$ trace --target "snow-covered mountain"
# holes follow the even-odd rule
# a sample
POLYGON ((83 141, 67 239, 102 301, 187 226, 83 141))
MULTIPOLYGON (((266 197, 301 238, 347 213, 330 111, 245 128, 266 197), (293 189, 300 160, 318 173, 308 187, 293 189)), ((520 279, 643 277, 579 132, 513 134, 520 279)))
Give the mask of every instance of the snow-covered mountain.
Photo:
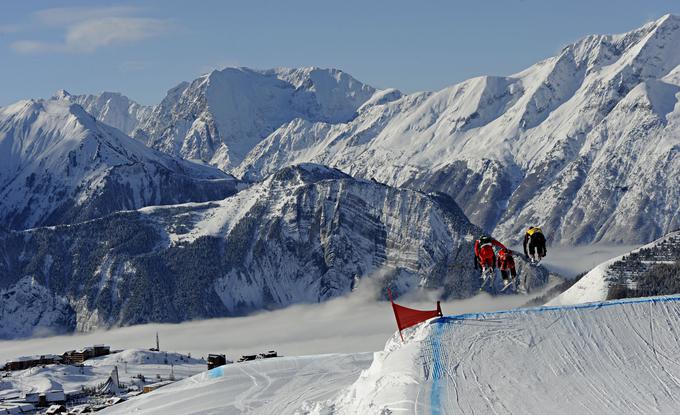
POLYGON ((19 229, 36 226, 67 223, 99 217, 119 210, 140 208, 144 206, 221 199, 236 192, 237 180, 215 168, 188 162, 148 148, 114 128, 97 121, 79 105, 59 100, 40 101, 30 100, 16 103, 0 109, 0 220, 4 227, 19 229))
MULTIPOLYGON (((265 180, 221 201, 146 208, 114 214, 103 218, 72 225, 41 228, 7 234, 0 239, 0 252, 5 261, 0 268, 0 283, 10 288, 27 275, 60 298, 66 299, 74 311, 77 331, 148 322, 175 322, 191 319, 241 314, 254 310, 279 307, 302 302, 317 302, 348 293, 364 278, 371 278, 402 293, 422 287, 440 289, 445 297, 461 298, 476 293, 481 281, 473 265, 472 244, 480 229, 470 223, 450 197, 390 187, 367 180, 357 180, 339 171, 316 165, 300 165, 283 169, 265 180)), ((519 271, 527 275, 531 286, 541 286, 547 279, 546 271, 528 266, 518 258, 519 271)))
POLYGON ((114 127, 122 131, 128 135, 132 135, 137 128, 148 119, 153 110, 153 107, 141 105, 119 93, 113 92, 105 92, 93 95, 92 94, 74 95, 62 89, 56 92, 52 98, 55 100, 64 100, 69 102, 78 104, 95 117, 99 121, 114 127))
POLYGON ((361 83, 340 70, 313 68, 289 69, 282 68, 262 71, 243 68, 227 68, 213 71, 191 82, 183 82, 169 91, 165 99, 156 107, 146 123, 135 133, 135 137, 147 142, 152 147, 168 153, 191 159, 200 159, 226 169, 236 167, 248 152, 264 138, 281 126, 295 119, 334 123, 350 121, 354 116, 358 108, 374 95, 375 89, 361 83))
POLYGON ((677 293, 680 286, 680 230, 670 233, 646 245, 625 254, 606 261, 591 270, 570 288, 548 303, 548 305, 565 305, 601 301, 614 298, 646 296, 677 293), (670 267, 671 275, 663 275, 665 267, 670 267), (653 281, 660 279, 664 281, 653 281))
POLYGON ((257 180, 290 163, 313 162, 337 167, 352 175, 375 179, 392 185, 447 192, 457 200, 471 221, 508 239, 520 240, 526 225, 541 225, 554 243, 586 243, 598 241, 635 243, 646 242, 680 226, 680 121, 680 17, 669 15, 625 34, 590 36, 565 47, 559 54, 510 77, 481 76, 433 93, 403 95, 384 90, 376 93, 357 110, 357 117, 339 123, 300 117, 287 121, 254 148, 234 171, 235 175, 257 180))

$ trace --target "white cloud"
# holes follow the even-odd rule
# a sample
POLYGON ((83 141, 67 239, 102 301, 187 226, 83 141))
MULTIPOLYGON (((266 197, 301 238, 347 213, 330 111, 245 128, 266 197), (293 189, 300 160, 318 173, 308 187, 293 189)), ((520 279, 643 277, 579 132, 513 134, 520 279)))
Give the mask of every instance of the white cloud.
POLYGON ((66 35, 65 44, 68 50, 90 52, 102 47, 120 43, 132 42, 159 35, 165 32, 168 28, 167 22, 159 19, 130 17, 107 17, 87 20, 76 24, 69 28, 66 35))
POLYGON ((132 7, 105 7, 101 8, 56 8, 42 10, 34 13, 34 18, 43 26, 64 28, 64 40, 59 42, 49 42, 33 40, 19 40, 11 44, 12 49, 21 53, 63 52, 92 52, 100 48, 118 44, 131 43, 166 33, 170 28, 170 23, 166 20, 155 18, 135 16, 140 10, 132 7))

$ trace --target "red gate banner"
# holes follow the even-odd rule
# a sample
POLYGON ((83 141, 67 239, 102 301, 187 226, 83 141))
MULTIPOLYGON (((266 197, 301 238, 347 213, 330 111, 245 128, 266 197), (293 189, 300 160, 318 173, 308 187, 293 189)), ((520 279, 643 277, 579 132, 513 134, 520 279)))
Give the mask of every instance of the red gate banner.
POLYGON ((402 330, 427 320, 431 318, 443 316, 441 309, 440 303, 438 300, 436 310, 429 310, 425 311, 413 309, 397 304, 393 301, 392 292, 388 287, 388 294, 395 316, 395 317, 402 341, 403 339, 402 330))

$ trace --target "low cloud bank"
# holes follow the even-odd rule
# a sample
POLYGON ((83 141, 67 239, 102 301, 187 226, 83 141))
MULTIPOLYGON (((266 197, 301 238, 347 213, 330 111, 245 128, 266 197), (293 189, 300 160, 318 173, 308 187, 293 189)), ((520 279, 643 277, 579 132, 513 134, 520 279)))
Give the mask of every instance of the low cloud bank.
MULTIPOLYGON (((159 332, 161 349, 191 354, 196 357, 218 352, 225 353, 231 358, 237 358, 241 355, 265 351, 273 349, 284 355, 299 355, 333 353, 345 353, 382 350, 387 339, 395 333, 396 327, 389 301, 376 301, 378 283, 366 278, 353 293, 324 303, 295 305, 281 310, 263 312, 246 317, 214 319, 176 324, 148 324, 85 334, 0 342, 0 362, 22 355, 49 353, 57 353, 90 345, 104 343, 116 348, 147 348, 155 346, 155 333, 159 332)), ((491 296, 487 294, 480 294, 471 299, 442 302, 442 308, 445 314, 455 314, 480 311, 489 311, 519 307, 531 298, 525 295, 491 296)), ((404 296, 398 300, 401 304, 415 308, 430 309, 434 307, 436 293, 423 291, 404 296)))

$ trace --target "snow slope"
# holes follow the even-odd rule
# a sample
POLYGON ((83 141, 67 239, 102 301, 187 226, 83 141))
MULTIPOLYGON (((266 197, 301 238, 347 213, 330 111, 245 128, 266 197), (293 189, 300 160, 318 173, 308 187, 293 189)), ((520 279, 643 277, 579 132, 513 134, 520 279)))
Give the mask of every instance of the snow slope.
MULTIPOLYGON (((617 281, 618 268, 625 263, 627 257, 645 250, 652 250, 667 245, 673 246, 676 250, 680 251, 680 230, 666 235, 648 244, 631 251, 623 255, 607 260, 594 268, 569 289, 551 301, 546 305, 563 305, 602 301, 607 298, 611 284, 617 281)), ((653 255, 653 258, 644 258, 644 263, 636 264, 634 270, 624 269, 627 274, 639 274, 643 272, 654 264, 670 261, 680 261, 680 256, 653 255)), ((634 284, 630 275, 626 275, 624 283, 634 284)))
POLYGON ((680 353, 680 344, 675 334, 680 328, 680 297, 673 296, 565 307, 546 307, 444 317, 412 330, 403 345, 396 335, 387 344, 384 352, 377 353, 371 367, 349 388, 332 401, 319 403, 311 412, 318 414, 454 414, 492 413, 499 414, 562 414, 585 413, 610 414, 675 413, 680 403, 680 365, 675 357, 680 353))
POLYGON ((37 101, 30 100, 18 102, 0 109, 0 219, 4 227, 16 229, 73 222, 98 217, 119 210, 140 208, 144 206, 219 199, 235 193, 238 181, 218 169, 193 163, 150 149, 116 129, 99 122, 79 105, 60 100, 37 101))
POLYGON ((601 241, 613 243, 644 243, 680 226, 680 178, 675 172, 680 171, 680 30, 680 17, 669 15, 625 34, 589 36, 564 48, 559 54, 508 77, 481 76, 433 93, 402 94, 367 101, 349 122, 334 123, 297 118, 285 123, 258 144, 233 172, 236 176, 257 180, 290 163, 313 162, 337 167, 354 176, 370 178, 392 185, 442 191, 454 197, 472 222, 507 239, 520 240, 526 225, 540 224, 554 243, 579 244, 601 241))
POLYGON ((102 411, 102 415, 129 414, 206 414, 290 414, 314 401, 330 399, 343 388, 350 385, 371 362, 373 353, 359 353, 348 355, 337 354, 297 357, 285 357, 233 364, 220 367, 158 390, 146 396, 133 399, 102 411))

